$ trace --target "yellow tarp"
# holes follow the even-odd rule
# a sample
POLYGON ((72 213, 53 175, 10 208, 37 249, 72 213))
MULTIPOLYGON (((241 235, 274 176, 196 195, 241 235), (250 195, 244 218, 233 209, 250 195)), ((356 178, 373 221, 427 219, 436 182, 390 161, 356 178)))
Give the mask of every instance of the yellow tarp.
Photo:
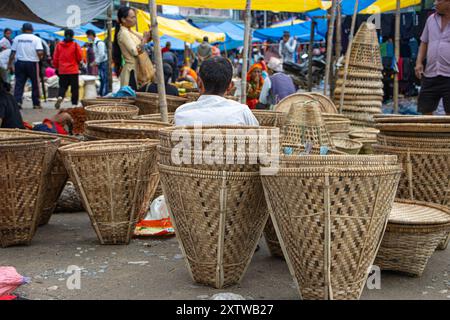
MULTIPOLYGON (((204 36, 208 36, 210 42, 224 42, 226 37, 224 33, 216 33, 204 31, 194 27, 184 20, 175 20, 162 17, 158 17, 158 28, 160 36, 167 35, 189 43, 202 42, 204 36)), ((137 31, 141 33, 149 31, 150 19, 150 15, 142 10, 136 10, 138 22, 137 27, 137 31)), ((86 35, 79 35, 74 38, 83 42, 88 42, 86 35)), ((96 35, 99 39, 104 40, 107 36, 106 32, 104 32, 96 35)), ((64 31, 60 31, 55 34, 62 36, 64 35, 64 31)), ((113 30, 113 36, 114 34, 114 28, 113 30)))
MULTIPOLYGON (((262 10, 284 12, 304 12, 316 9, 321 8, 321 0, 252 0, 252 10, 262 10)), ((246 2, 245 0, 156 0, 157 4, 197 8, 218 9, 230 9, 245 10, 246 2)), ((129 2, 142 3, 146 4, 150 1, 147 0, 132 0, 129 2)))
MULTIPOLYGON (((395 11, 397 6, 397 1, 395 0, 378 0, 370 6, 361 12, 363 14, 373 14, 387 12, 391 11, 395 11)), ((401 0, 401 9, 421 4, 421 0, 401 0)))

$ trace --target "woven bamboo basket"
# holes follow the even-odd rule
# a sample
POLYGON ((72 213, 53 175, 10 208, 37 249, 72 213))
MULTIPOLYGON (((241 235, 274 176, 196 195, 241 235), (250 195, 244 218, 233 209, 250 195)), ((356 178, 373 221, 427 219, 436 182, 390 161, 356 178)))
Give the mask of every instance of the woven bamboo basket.
POLYGON ((344 98, 345 103, 354 101, 364 101, 377 102, 381 102, 382 104, 383 99, 383 95, 379 94, 351 94, 345 91, 344 98))
POLYGON ((308 142, 311 142, 316 145, 322 145, 333 146, 331 138, 326 128, 326 124, 324 123, 320 109, 315 101, 308 101, 302 102, 293 105, 288 114, 286 124, 282 134, 283 134, 283 144, 304 144, 308 142))
POLYGON ((355 67, 360 67, 370 68, 378 71, 382 71, 383 67, 381 59, 380 49, 379 45, 373 45, 360 43, 356 44, 356 42, 352 47, 350 60, 350 64, 355 67))
POLYGON ((131 119, 135 116, 137 116, 139 112, 139 108, 135 106, 131 105, 93 105, 91 106, 85 107, 86 114, 87 118, 87 121, 100 120, 110 120, 127 119, 131 119))
POLYGON ((107 104, 109 105, 114 104, 123 104, 134 105, 135 103, 135 98, 105 98, 89 99, 85 99, 81 101, 83 107, 87 107, 92 105, 107 104))
POLYGON ((377 135, 377 144, 394 147, 408 147, 430 149, 450 149, 450 137, 435 138, 419 137, 410 137, 392 136, 381 133, 377 135))
MULTIPOLYGON (((147 114, 154 114, 160 112, 159 103, 159 95, 152 93, 137 93, 135 105, 140 109, 139 115, 147 114)), ((186 98, 179 97, 167 95, 167 102, 168 112, 172 113, 175 112, 178 107, 189 102, 186 98)))
POLYGON ((337 131, 342 132, 350 132, 350 127, 351 121, 348 119, 341 119, 331 120, 325 119, 325 126, 328 132, 335 132, 337 131))
MULTIPOLYGON (((362 82, 361 87, 346 87, 344 90, 344 95, 358 95, 377 96, 382 96, 384 93, 383 89, 377 88, 371 89, 373 88, 366 88, 362 82)), ((335 95, 339 97, 342 91, 342 87, 336 87, 335 91, 335 95)), ((364 96, 360 96, 360 99, 364 98, 362 97, 364 96)))
MULTIPOLYGON (((357 78, 351 77, 346 79, 346 87, 351 88, 361 88, 363 85, 365 89, 366 88, 381 89, 383 88, 383 82, 380 80, 376 80, 368 78, 357 78)), ((336 82, 336 86, 342 86, 343 80, 343 78, 339 78, 336 82)))
POLYGON ((66 168, 80 195, 84 207, 88 212, 91 222, 101 244, 128 244, 133 234, 137 222, 142 219, 159 181, 157 170, 157 142, 153 140, 136 141, 132 140, 111 140, 104 141, 80 143, 60 148, 66 168))
MULTIPOLYGON (((38 220, 38 225, 40 226, 48 223, 55 209, 57 202, 68 179, 68 175, 61 158, 57 152, 51 165, 51 169, 48 176, 46 177, 44 201, 42 213, 38 220)), ((64 135, 60 135, 34 131, 17 129, 0 129, 0 140, 11 138, 32 137, 36 137, 59 138, 61 141, 60 145, 63 146, 78 142, 80 141, 77 138, 64 135)))
MULTIPOLYGON (((305 145, 304 145, 282 144, 281 149, 281 154, 294 156, 305 155, 306 155, 305 150, 305 145)), ((320 153, 321 149, 319 145, 313 145, 313 147, 308 155, 320 155, 320 153)), ((329 148, 328 151, 327 155, 346 155, 346 153, 339 151, 333 147, 334 148, 329 148)))
MULTIPOLYGON (((155 113, 157 114, 151 114, 134 116, 133 119, 134 120, 138 120, 153 121, 162 122, 162 117, 160 113, 155 113)), ((174 124, 174 113, 169 113, 168 115, 168 119, 170 124, 174 124)))
POLYGON ((189 102, 194 102, 198 100, 201 95, 201 93, 197 92, 190 92, 186 93, 185 97, 188 101, 189 102))
MULTIPOLYGON (((309 94, 305 93, 296 93, 282 99, 277 105, 276 105, 274 110, 280 112, 289 113, 290 110, 293 105, 301 102, 312 101, 317 101, 317 99, 313 96, 309 94)), ((320 102, 318 102, 318 106, 320 107, 322 112, 327 112, 326 110, 320 102)))
POLYGON ((382 111, 383 110, 379 107, 375 106, 371 107, 363 106, 347 105, 343 105, 343 109, 342 107, 343 112, 348 112, 352 113, 354 112, 367 113, 377 115, 381 113, 382 111))
POLYGON ((389 222, 375 262, 381 269, 401 272, 416 276, 421 276, 426 267, 429 259, 435 251, 442 238, 447 236, 450 231, 450 209, 445 206, 441 206, 425 202, 402 200, 397 200, 390 215, 389 222))
POLYGON ((338 111, 336 106, 330 98, 324 95, 317 92, 309 92, 308 95, 310 95, 315 98, 315 99, 321 103, 323 112, 333 114, 338 114, 338 111))
POLYGON ((416 135, 419 133, 428 133, 434 135, 443 133, 450 137, 450 123, 377 123, 376 128, 384 132, 402 132, 400 133, 408 132, 416 135))
POLYGON ((359 154, 359 153, 363 146, 364 145, 360 142, 348 139, 337 138, 333 138, 333 142, 336 149, 340 151, 344 152, 348 154, 359 154))
POLYGON ((88 140, 99 140, 122 139, 159 139, 159 129, 166 128, 173 126, 167 123, 151 121, 125 120, 104 120, 102 121, 90 121, 86 123, 85 136, 88 140))
MULTIPOLYGON (((354 67, 350 65, 348 69, 348 72, 347 77, 350 78, 359 78, 371 80, 381 80, 383 79, 383 75, 381 71, 362 67, 354 67)), ((340 68, 338 71, 338 78, 343 78, 344 76, 344 68, 340 68)))
POLYGON ((268 212, 266 206, 259 172, 238 173, 223 171, 208 171, 159 165, 159 169, 163 188, 167 203, 170 208, 171 219, 191 276, 195 282, 217 288, 221 288, 240 283, 251 260, 268 218, 268 212))
POLYGON ((375 117, 376 123, 425 123, 429 124, 434 123, 450 123, 450 116, 439 116, 419 115, 415 116, 407 115, 403 115, 391 114, 387 115, 383 114, 375 117))
POLYGON ((361 112, 358 112, 344 111, 344 113, 352 122, 353 124, 353 121, 360 121, 368 123, 372 123, 375 124, 373 118, 374 114, 361 112))
POLYGON ((286 114, 282 112, 276 111, 262 110, 258 110, 254 109, 252 111, 258 121, 260 126, 277 127, 281 129, 283 129, 284 126, 286 121, 286 114))
POLYGON ((31 242, 36 230, 44 208, 44 202, 46 191, 46 184, 53 164, 57 149, 62 141, 58 138, 38 136, 34 137, 12 138, 0 141, 0 194, 2 194, 2 204, 0 207, 0 246, 5 247, 16 245, 29 245, 31 242))
POLYGON ((324 121, 343 120, 348 120, 348 119, 345 115, 341 114, 323 113, 322 112, 322 116, 324 120, 324 121))
POLYGON ((349 101, 345 101, 345 105, 350 107, 351 106, 359 107, 380 108, 381 110, 383 102, 381 101, 361 100, 347 100, 349 101))
POLYGON ((381 241, 390 211, 391 211, 400 174, 400 170, 395 157, 377 156, 302 156, 298 157, 282 157, 278 174, 273 176, 261 176, 269 210, 274 226, 291 273, 296 281, 302 299, 358 299, 364 287, 368 273, 368 269, 372 264, 381 241))
POLYGON ((376 137, 380 132, 380 130, 373 128, 369 127, 357 126, 351 126, 350 129, 351 133, 355 135, 354 137, 357 138, 363 138, 367 137, 372 138, 376 138, 376 137), (357 135, 359 134, 363 134, 363 136, 357 135))
POLYGON ((376 144, 376 137, 377 136, 372 133, 359 133, 351 132, 349 136, 353 140, 359 142, 361 142, 363 145, 360 152, 362 154, 374 154, 374 152, 373 145, 376 144))

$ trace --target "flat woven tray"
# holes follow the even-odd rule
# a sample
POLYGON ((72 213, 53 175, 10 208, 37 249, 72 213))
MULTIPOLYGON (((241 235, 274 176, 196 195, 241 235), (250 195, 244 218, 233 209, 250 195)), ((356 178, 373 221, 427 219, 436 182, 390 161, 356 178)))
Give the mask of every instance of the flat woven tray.
POLYGON ((375 126, 381 131, 398 132, 409 132, 432 133, 438 133, 436 132, 445 133, 450 133, 450 123, 432 123, 434 124, 428 123, 380 123, 375 126))
POLYGON ((435 116, 421 115, 417 116, 401 115, 378 115, 374 117, 374 118, 377 123, 429 123, 427 124, 435 123, 450 124, 450 116, 435 116))
POLYGON ((322 112, 331 113, 337 114, 338 112, 336 105, 333 102, 330 98, 322 94, 315 92, 314 92, 307 93, 312 96, 321 103, 325 110, 325 111, 322 112))
MULTIPOLYGON (((290 110, 293 104, 301 102, 312 101, 310 100, 317 101, 317 100, 314 96, 304 93, 297 93, 287 97, 280 101, 276 107, 275 106, 275 111, 281 111, 279 112, 289 113, 290 110)), ((326 112, 321 103, 322 109, 323 107, 322 112, 326 112)))
POLYGON ((409 201, 402 200, 402 202, 395 202, 389 218, 389 223, 408 225, 431 225, 446 224, 450 223, 450 209, 444 206, 434 204, 425 202, 409 201))

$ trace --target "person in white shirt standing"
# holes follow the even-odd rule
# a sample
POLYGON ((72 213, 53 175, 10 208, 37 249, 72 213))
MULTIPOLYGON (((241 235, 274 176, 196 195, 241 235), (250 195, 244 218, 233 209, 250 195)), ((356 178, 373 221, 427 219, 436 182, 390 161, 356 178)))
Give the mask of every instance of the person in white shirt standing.
POLYGON ((93 46, 95 56, 95 60, 94 64, 98 66, 98 70, 100 79, 100 84, 101 82, 99 93, 100 96, 106 96, 109 90, 108 75, 108 59, 107 50, 105 42, 97 38, 94 30, 87 30, 86 35, 89 41, 93 46))
POLYGON ((290 32, 289 31, 285 31, 282 40, 280 41, 279 50, 279 54, 283 61, 284 62, 295 62, 295 51, 297 46, 297 42, 294 38, 290 36, 290 32))
POLYGON ((203 62, 200 68, 199 77, 199 87, 202 95, 197 101, 183 105, 176 110, 175 115, 175 124, 179 126, 199 124, 204 125, 240 125, 259 126, 259 122, 247 106, 235 101, 224 98, 227 90, 231 88, 232 84, 233 67, 230 61, 223 57, 213 57, 203 62))
POLYGON ((4 36, 0 41, 0 52, 5 51, 3 50, 11 49, 12 43, 13 43, 12 36, 12 30, 8 28, 5 28, 4 31, 4 36))
POLYGON ((14 95, 16 100, 20 107, 21 107, 23 100, 23 96, 26 80, 31 79, 32 85, 32 92, 33 108, 37 109, 41 109, 40 102, 39 75, 39 62, 43 55, 43 47, 41 39, 34 35, 33 34, 33 26, 29 23, 25 23, 22 28, 23 34, 16 37, 11 48, 12 52, 9 61, 9 67, 15 74, 15 86, 14 95), (13 62, 17 59, 16 63, 13 66, 13 62))

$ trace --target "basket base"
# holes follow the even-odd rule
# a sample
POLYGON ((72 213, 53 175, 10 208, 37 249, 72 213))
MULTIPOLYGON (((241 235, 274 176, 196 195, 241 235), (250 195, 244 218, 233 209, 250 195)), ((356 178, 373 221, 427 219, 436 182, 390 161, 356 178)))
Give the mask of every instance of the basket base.
POLYGON ((32 239, 36 231, 30 227, 23 227, 25 228, 7 229, 0 230, 0 246, 3 248, 14 246, 22 245, 26 245, 26 246, 30 245, 32 239))

